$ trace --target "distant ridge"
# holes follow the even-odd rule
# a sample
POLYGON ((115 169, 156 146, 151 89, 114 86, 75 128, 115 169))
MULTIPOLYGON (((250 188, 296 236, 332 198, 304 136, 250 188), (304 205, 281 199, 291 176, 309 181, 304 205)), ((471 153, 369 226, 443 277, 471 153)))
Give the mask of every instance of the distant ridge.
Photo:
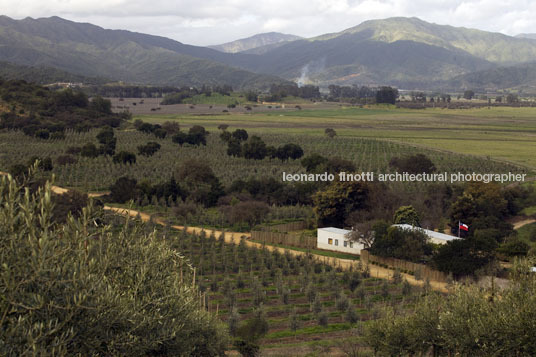
POLYGON ((50 84, 60 82, 91 84, 95 85, 107 83, 111 81, 104 78, 85 77, 87 76, 78 75, 54 68, 45 66, 33 67, 21 65, 0 61, 0 78, 7 79, 17 79, 38 84, 50 84))
POLYGON ((210 46, 208 47, 216 50, 227 53, 236 53, 255 49, 261 47, 268 46, 272 46, 283 43, 290 42, 296 40, 301 39, 301 37, 293 35, 280 33, 276 32, 265 33, 257 34, 253 36, 218 45, 210 46))
POLYGON ((515 36, 517 38, 536 39, 536 33, 523 33, 515 36))

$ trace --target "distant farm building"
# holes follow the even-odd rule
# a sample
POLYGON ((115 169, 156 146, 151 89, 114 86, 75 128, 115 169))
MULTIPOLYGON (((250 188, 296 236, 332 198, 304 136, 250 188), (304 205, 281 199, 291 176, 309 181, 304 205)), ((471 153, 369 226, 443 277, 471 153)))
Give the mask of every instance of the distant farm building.
POLYGON ((402 229, 415 231, 416 230, 420 231, 424 233, 429 237, 431 242, 435 244, 445 244, 450 241, 455 240, 460 238, 442 233, 414 226, 407 224, 396 224, 392 226, 394 226, 402 229))
MULTIPOLYGON (((364 244, 353 241, 348 238, 348 234, 352 231, 333 227, 317 228, 317 248, 327 250, 355 254, 360 254, 361 250, 364 249, 364 244)), ((453 236, 406 224, 397 224, 392 226, 402 229, 409 230, 418 230, 424 233, 429 237, 431 242, 435 244, 445 244, 449 241, 461 238, 453 236)))
POLYGON ((359 254, 364 247, 363 244, 352 241, 346 235, 352 231, 348 230, 331 227, 327 227, 325 228, 318 228, 317 233, 317 248, 327 250, 336 251, 355 254, 359 254))

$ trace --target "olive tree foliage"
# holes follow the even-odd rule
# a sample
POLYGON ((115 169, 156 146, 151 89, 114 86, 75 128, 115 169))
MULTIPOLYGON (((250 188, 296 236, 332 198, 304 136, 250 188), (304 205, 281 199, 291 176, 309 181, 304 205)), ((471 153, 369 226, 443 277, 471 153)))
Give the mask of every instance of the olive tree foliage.
POLYGON ((52 224, 53 203, 50 183, 32 193, 9 177, 3 177, 0 185, 0 355, 153 355, 208 356, 223 355, 228 342, 227 334, 220 322, 202 308, 198 291, 193 283, 192 270, 187 261, 155 233, 145 234, 142 226, 128 221, 116 228, 99 223, 102 212, 95 212, 91 203, 84 208, 79 218, 68 217, 65 225, 52 224))
POLYGON ((536 328, 536 274, 530 272, 530 268, 536 261, 516 260, 512 269, 510 286, 501 291, 487 290, 474 286, 464 286, 456 285, 449 295, 430 294, 418 302, 414 310, 402 315, 396 315, 391 308, 382 319, 371 321, 366 330, 364 339, 375 351, 379 355, 427 355, 500 356, 536 356, 536 340, 533 335, 536 328))

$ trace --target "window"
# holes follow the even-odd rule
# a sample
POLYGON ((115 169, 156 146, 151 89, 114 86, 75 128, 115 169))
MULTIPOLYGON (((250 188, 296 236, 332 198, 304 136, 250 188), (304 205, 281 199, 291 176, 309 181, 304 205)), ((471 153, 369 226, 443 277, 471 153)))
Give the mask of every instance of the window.
POLYGON ((347 247, 348 243, 347 241, 344 241, 344 247, 347 247))
POLYGON ((332 238, 328 238, 328 244, 331 245, 333 244, 333 239, 332 238))
POLYGON ((353 248, 353 242, 350 241, 349 244, 350 244, 350 248, 353 248))
POLYGON ((338 239, 335 239, 335 246, 338 246, 338 239))

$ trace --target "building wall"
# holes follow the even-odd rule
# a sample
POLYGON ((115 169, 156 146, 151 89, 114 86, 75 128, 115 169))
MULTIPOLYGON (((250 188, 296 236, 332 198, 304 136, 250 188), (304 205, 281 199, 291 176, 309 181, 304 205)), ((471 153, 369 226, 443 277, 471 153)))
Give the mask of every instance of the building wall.
POLYGON ((430 237, 430 241, 431 243, 443 245, 447 243, 449 241, 433 237, 430 237))
POLYGON ((351 242, 353 247, 350 247, 350 241, 346 238, 344 234, 334 233, 326 231, 322 229, 317 229, 317 247, 320 249, 349 253, 354 254, 359 254, 364 247, 363 245, 355 242, 351 242), (344 242, 346 242, 346 247, 344 246, 344 242), (331 238, 331 244, 329 243, 331 238))

